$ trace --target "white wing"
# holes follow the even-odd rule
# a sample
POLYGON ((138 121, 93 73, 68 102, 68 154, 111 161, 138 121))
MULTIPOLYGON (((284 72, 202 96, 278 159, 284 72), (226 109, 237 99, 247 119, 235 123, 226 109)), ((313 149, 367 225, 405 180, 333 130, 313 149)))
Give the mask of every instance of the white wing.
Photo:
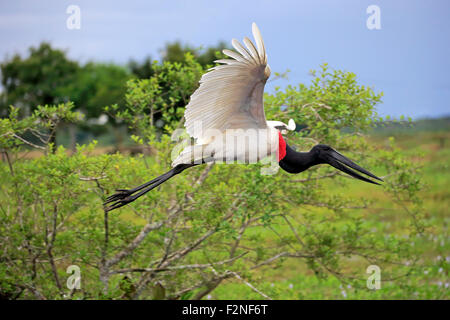
POLYGON ((232 40, 232 45, 238 52, 223 50, 224 54, 233 59, 224 59, 215 61, 223 64, 213 68, 201 78, 199 87, 193 94, 185 111, 185 126, 189 134, 196 139, 198 144, 205 143, 208 139, 207 129, 216 129, 223 132, 228 129, 267 128, 263 105, 263 96, 264 86, 270 75, 270 69, 267 63, 267 57, 263 41, 258 27, 253 22, 252 29, 256 44, 256 48, 249 38, 244 38, 245 47, 235 39, 232 40))

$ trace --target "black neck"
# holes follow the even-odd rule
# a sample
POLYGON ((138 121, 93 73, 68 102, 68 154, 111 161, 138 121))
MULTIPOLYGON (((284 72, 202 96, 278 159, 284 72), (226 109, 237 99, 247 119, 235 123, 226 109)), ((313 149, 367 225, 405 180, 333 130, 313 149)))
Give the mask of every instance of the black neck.
POLYGON ((297 152, 290 147, 290 146, 286 144, 286 155, 279 163, 280 167, 284 170, 290 173, 299 173, 306 170, 312 166, 320 163, 317 160, 317 156, 313 151, 305 152, 297 152))

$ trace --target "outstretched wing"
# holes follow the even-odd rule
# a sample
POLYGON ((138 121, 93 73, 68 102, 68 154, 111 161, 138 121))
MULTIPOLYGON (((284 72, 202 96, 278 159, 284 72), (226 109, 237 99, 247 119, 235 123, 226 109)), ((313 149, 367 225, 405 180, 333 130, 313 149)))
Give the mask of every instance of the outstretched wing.
POLYGON ((223 64, 212 68, 201 78, 199 87, 193 94, 185 111, 185 126, 189 134, 194 138, 198 139, 197 143, 205 142, 208 138, 207 129, 216 129, 223 132, 228 129, 267 128, 263 105, 263 94, 265 84, 270 75, 270 69, 267 63, 267 57, 263 41, 258 27, 253 22, 252 29, 256 44, 246 37, 244 39, 245 47, 234 38, 231 43, 237 52, 224 49, 223 53, 233 59, 222 59, 214 62, 223 64))

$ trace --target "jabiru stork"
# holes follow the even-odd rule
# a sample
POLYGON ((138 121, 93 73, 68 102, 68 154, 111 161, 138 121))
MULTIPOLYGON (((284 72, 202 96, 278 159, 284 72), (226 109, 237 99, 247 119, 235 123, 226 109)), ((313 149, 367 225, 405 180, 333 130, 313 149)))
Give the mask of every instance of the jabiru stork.
POLYGON ((236 52, 225 49, 223 53, 232 59, 223 59, 215 61, 218 65, 202 76, 199 87, 192 95, 184 113, 186 130, 195 141, 194 145, 186 147, 172 163, 172 169, 160 176, 133 189, 118 189, 116 193, 108 197, 104 205, 107 211, 119 208, 135 200, 188 168, 207 163, 228 160, 234 160, 249 163, 249 158, 258 161, 276 152, 279 166, 289 173, 296 174, 302 172, 315 165, 328 164, 348 174, 353 177, 372 184, 380 184, 356 172, 357 171, 377 180, 381 179, 344 156, 328 145, 318 144, 308 152, 297 152, 285 142, 281 132, 295 129, 295 122, 291 119, 287 125, 279 121, 266 121, 263 104, 264 86, 271 73, 263 40, 257 26, 253 22, 252 31, 256 45, 246 36, 243 40, 245 47, 235 39, 231 40, 236 52), (255 130, 265 133, 257 139, 257 143, 246 143, 238 152, 234 148, 231 157, 229 147, 223 143, 225 136, 239 136, 244 131, 255 130))

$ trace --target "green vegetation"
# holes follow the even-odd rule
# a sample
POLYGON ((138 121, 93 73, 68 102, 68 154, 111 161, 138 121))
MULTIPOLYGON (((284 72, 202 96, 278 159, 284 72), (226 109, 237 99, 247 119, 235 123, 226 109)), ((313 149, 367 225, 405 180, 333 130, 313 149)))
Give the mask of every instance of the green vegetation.
MULTIPOLYGON (((371 128, 382 124, 375 110, 383 95, 358 83, 354 74, 330 69, 326 64, 312 73, 312 83, 288 87, 265 96, 267 118, 285 121, 292 117, 304 129, 287 135, 287 141, 298 149, 307 149, 317 143, 329 144, 386 180, 380 187, 347 178, 329 166, 317 166, 297 176, 282 172, 269 176, 259 174, 265 165, 211 165, 192 168, 130 205, 108 213, 103 210, 102 203, 115 189, 135 186, 169 169, 173 149, 180 142, 171 140, 172 133, 183 124, 183 109, 207 66, 197 61, 194 55, 186 53, 183 61, 144 64, 143 69, 152 69, 147 79, 128 79, 123 96, 101 106, 117 126, 125 123, 134 144, 147 147, 152 152, 133 156, 118 152, 107 154, 93 141, 70 151, 61 145, 56 146, 56 132, 66 125, 81 125, 84 112, 71 102, 32 106, 26 114, 20 106, 9 108, 0 122, 1 177, 0 202, 0 296, 9 299, 258 299, 332 299, 357 298, 448 299, 448 158, 448 131, 423 131, 411 126, 396 133, 371 128), (370 264, 381 268, 381 290, 367 289, 367 268, 370 264), (67 267, 77 265, 82 273, 80 289, 67 287, 67 267)), ((100 87, 92 90, 100 105, 105 101, 100 87)), ((102 66, 102 72, 120 72, 114 67, 102 66)), ((93 84, 88 76, 82 83, 93 84)))
POLYGON ((164 56, 161 63, 148 57, 141 62, 132 60, 125 66, 93 62, 81 64, 68 58, 65 51, 53 48, 49 43, 43 42, 37 47, 31 47, 27 56, 23 57, 17 53, 0 64, 2 90, 0 94, 0 116, 7 117, 12 105, 18 108, 21 116, 30 116, 39 105, 48 105, 73 102, 75 110, 83 114, 85 121, 72 126, 62 122, 51 138, 52 144, 56 146, 61 139, 74 151, 76 142, 87 143, 93 137, 104 136, 109 143, 114 143, 118 148, 122 147, 125 126, 107 115, 108 108, 105 113, 105 105, 115 109, 123 109, 128 81, 134 81, 137 86, 145 87, 157 84, 158 88, 159 102, 148 99, 146 103, 160 103, 153 109, 152 118, 156 124, 158 119, 163 118, 167 115, 158 110, 162 107, 173 116, 182 118, 182 111, 198 81, 201 71, 213 65, 213 61, 224 56, 220 51, 226 46, 221 42, 217 46, 202 49, 184 45, 179 42, 168 43, 162 51, 164 56), (194 58, 199 70, 194 79, 181 79, 174 85, 168 68, 177 69, 180 75, 182 65, 192 65, 194 58), (170 105, 172 109, 166 108, 161 101, 170 105), (160 93, 175 90, 169 95, 160 93), (139 78, 147 81, 138 83, 139 78), (190 58, 185 58, 187 53, 190 58), (169 101, 169 98, 177 101, 169 101), (151 84, 149 78, 153 79, 151 84))
MULTIPOLYGON (((425 234, 411 237, 409 244, 421 259, 420 267, 409 275, 396 281, 382 281, 381 289, 376 291, 358 288, 343 284, 334 277, 318 278, 310 271, 305 263, 297 260, 286 263, 278 268, 268 267, 259 274, 261 281, 259 289, 277 299, 449 299, 449 279, 450 245, 448 239, 448 234, 450 195, 449 171, 450 155, 448 120, 437 119, 433 120, 420 121, 413 125, 401 125, 387 126, 404 155, 422 166, 421 179, 426 186, 420 195, 423 201, 423 211, 426 216, 428 226, 425 234), (444 146, 440 145, 443 136, 446 142, 444 146), (431 122, 435 131, 428 129, 431 122)), ((405 237, 404 226, 409 220, 405 211, 389 198, 385 192, 374 190, 373 186, 355 181, 349 181, 345 191, 356 196, 373 200, 375 204, 371 210, 355 210, 353 214, 362 214, 370 232, 387 237, 396 236, 405 237)), ((233 282, 220 287, 212 293, 211 299, 256 299, 261 297, 249 288, 237 282, 233 282)), ((368 140, 381 148, 392 143, 386 129, 373 131, 368 140)), ((361 258, 352 262, 351 267, 358 271, 361 277, 367 276, 364 272, 370 263, 361 258)), ((335 183, 327 183, 328 188, 336 188, 335 183)), ((273 234, 267 237, 276 238, 273 234)))

